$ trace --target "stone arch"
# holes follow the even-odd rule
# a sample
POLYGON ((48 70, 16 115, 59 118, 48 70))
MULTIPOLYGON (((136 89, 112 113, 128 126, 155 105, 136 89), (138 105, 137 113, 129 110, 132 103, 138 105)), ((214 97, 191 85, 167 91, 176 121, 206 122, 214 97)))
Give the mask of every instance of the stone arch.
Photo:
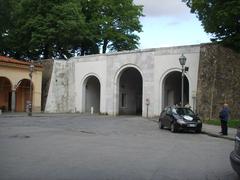
MULTIPOLYGON (((159 94, 160 109, 162 109, 167 106, 170 105, 179 104, 181 101, 181 69, 179 68, 173 68, 171 69, 170 69, 163 74, 160 80, 160 90, 161 92, 159 94)), ((188 74, 185 73, 184 80, 184 104, 185 104, 189 103, 190 99, 190 96, 191 82, 189 78, 188 74)))
POLYGON ((34 103, 33 102, 34 99, 33 98, 34 86, 32 81, 32 88, 30 93, 30 80, 28 79, 22 79, 17 83, 16 90, 16 111, 19 112, 25 112, 26 110, 27 105, 30 101, 31 102, 33 106, 34 103))
POLYGON ((94 113, 100 113, 100 108, 101 90, 101 84, 100 79, 96 74, 90 73, 92 74, 88 74, 83 78, 82 89, 82 112, 91 112, 91 108, 94 113))
POLYGON ((115 91, 114 100, 114 115, 123 114, 142 115, 143 101, 143 79, 142 72, 139 67, 133 64, 129 64, 122 66, 117 72, 115 76, 114 93, 115 91))
POLYGON ((11 102, 12 92, 11 94, 12 90, 12 84, 10 80, 6 77, 0 76, 0 109, 3 111, 11 111, 11 102))

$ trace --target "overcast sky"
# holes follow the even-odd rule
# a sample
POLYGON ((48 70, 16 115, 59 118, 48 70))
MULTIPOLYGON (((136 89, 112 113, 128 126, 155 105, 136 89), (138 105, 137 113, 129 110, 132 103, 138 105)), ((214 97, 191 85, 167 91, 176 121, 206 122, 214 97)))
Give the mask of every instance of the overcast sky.
POLYGON ((195 14, 191 14, 189 8, 180 0, 134 0, 135 4, 145 5, 144 6, 143 14, 144 12, 145 17, 141 18, 141 22, 143 26, 143 32, 139 34, 140 38, 140 49, 150 48, 172 46, 184 45, 197 44, 202 43, 209 42, 210 36, 204 32, 203 28, 197 18, 195 14))

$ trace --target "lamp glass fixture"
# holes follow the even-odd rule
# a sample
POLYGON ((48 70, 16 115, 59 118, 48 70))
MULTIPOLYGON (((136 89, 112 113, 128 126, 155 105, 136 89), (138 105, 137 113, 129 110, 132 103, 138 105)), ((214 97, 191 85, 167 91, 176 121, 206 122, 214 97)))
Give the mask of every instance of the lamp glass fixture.
POLYGON ((179 59, 180 64, 183 66, 186 64, 186 60, 187 60, 185 56, 182 54, 179 59))

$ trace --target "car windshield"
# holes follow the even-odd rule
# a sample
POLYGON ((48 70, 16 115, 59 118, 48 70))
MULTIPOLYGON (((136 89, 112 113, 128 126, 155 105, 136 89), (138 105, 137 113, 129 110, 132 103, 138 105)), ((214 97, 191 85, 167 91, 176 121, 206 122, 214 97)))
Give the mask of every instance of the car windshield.
POLYGON ((180 115, 186 115, 193 116, 194 114, 194 113, 191 109, 187 108, 175 108, 177 109, 174 108, 172 112, 176 114, 176 113, 180 115))

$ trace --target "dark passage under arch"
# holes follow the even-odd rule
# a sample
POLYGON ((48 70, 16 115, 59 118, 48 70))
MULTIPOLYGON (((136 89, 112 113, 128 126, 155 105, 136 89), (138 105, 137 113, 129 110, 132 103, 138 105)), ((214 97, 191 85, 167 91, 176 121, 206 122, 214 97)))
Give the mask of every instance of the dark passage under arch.
POLYGON ((6 111, 11 111, 11 91, 12 87, 11 83, 9 79, 5 77, 0 77, 0 108, 3 112, 6 111))
MULTIPOLYGON (((180 105, 181 101, 181 72, 175 71, 174 72, 170 72, 168 75, 167 74, 163 83, 163 108, 170 105, 176 105, 176 104, 180 105)), ((188 103, 189 103, 189 84, 188 80, 185 75, 184 78, 184 105, 188 103)))
POLYGON ((91 112, 91 108, 92 109, 94 113, 100 113, 100 83, 98 79, 94 76, 89 76, 91 77, 88 77, 85 88, 85 112, 91 112))
POLYGON ((142 77, 140 73, 137 69, 133 68, 127 68, 125 69, 124 69, 120 76, 119 85, 119 114, 122 115, 142 115, 142 85, 143 87, 142 77))

